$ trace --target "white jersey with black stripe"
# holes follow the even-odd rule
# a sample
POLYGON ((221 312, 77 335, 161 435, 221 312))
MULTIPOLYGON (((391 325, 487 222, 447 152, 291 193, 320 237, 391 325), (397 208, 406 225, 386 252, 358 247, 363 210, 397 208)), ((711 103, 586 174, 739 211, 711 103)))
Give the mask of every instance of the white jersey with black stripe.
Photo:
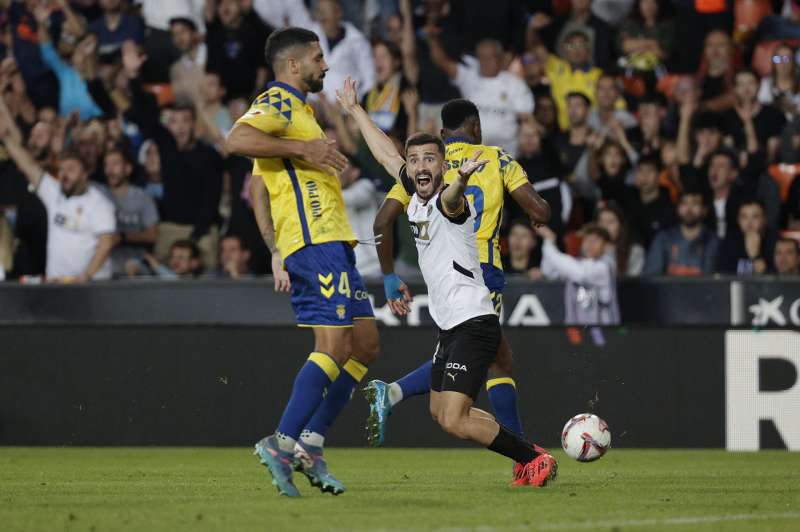
POLYGON ((419 263, 428 291, 428 305, 431 316, 441 330, 448 330, 472 318, 495 313, 489 291, 485 285, 480 264, 474 227, 475 209, 465 197, 465 210, 459 215, 451 218, 444 213, 440 197, 441 191, 427 201, 423 201, 415 194, 411 197, 407 213, 418 251, 419 263))

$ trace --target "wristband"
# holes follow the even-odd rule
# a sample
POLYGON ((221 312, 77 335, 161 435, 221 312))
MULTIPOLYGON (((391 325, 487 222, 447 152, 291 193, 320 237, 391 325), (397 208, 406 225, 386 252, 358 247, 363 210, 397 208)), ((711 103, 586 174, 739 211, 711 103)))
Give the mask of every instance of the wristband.
POLYGON ((393 272, 392 273, 386 274, 383 279, 385 294, 387 300, 392 299, 402 299, 402 294, 399 289, 403 283, 399 276, 393 272))

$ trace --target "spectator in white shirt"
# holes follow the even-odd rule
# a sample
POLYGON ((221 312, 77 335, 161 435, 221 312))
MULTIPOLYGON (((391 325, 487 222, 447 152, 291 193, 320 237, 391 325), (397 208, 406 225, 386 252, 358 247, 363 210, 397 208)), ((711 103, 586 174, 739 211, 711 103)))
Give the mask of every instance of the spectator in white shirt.
POLYGON ((3 105, 0 115, 0 136, 11 158, 35 190, 47 210, 48 224, 46 276, 50 282, 84 282, 111 278, 112 270, 109 257, 113 244, 113 235, 116 229, 116 222, 113 204, 97 189, 89 186, 87 168, 82 159, 74 152, 66 151, 61 153, 57 178, 45 172, 21 143, 21 135, 3 105))
POLYGON ((478 106, 482 127, 484 144, 499 146, 516 156, 519 123, 531 117, 534 109, 534 101, 532 93, 524 81, 503 68, 504 52, 499 41, 489 39, 479 42, 476 48, 477 60, 465 55, 460 63, 451 60, 441 45, 435 29, 427 28, 428 42, 433 62, 444 71, 460 91, 463 97, 472 101, 478 106))
POLYGON ((351 23, 342 20, 342 10, 338 0, 319 0, 315 12, 316 23, 312 29, 319 37, 325 60, 329 67, 324 80, 323 90, 326 96, 331 99, 335 98, 335 90, 343 86, 345 78, 349 76, 356 80, 359 99, 363 97, 375 84, 375 72, 371 47, 365 36, 351 23))
POLYGON ((276 29, 290 26, 299 27, 306 29, 313 29, 313 23, 307 9, 302 0, 253 0, 253 8, 262 20, 276 29))
MULTIPOLYGON (((361 169, 356 161, 351 161, 351 165, 340 173, 342 192, 348 218, 356 236, 360 240, 370 240, 373 236, 373 225, 378 209, 379 196, 374 183, 369 179, 361 176, 361 169)), ((378 258, 376 246, 368 244, 360 244, 355 247, 356 265, 361 277, 377 279, 381 277, 381 270, 378 258)))
POLYGON ((618 325, 620 321, 616 287, 616 269, 614 258, 607 252, 611 237, 606 230, 594 224, 588 224, 583 230, 582 251, 584 258, 576 258, 560 251, 555 244, 556 234, 546 226, 539 227, 535 230, 543 240, 541 271, 547 279, 562 279, 567 283, 565 291, 565 322, 571 325, 618 325))

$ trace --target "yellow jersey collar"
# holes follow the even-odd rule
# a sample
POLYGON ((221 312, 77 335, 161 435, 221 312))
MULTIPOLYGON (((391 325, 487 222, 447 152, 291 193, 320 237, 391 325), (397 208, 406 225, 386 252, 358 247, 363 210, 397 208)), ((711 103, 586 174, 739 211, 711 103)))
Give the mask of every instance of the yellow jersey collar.
POLYGON ((277 81, 272 81, 267 86, 268 89, 275 87, 280 88, 288 92, 298 98, 301 102, 306 103, 306 96, 300 91, 294 87, 290 85, 283 82, 277 81))
POLYGON ((448 137, 448 138, 444 140, 444 144, 447 145, 456 143, 475 144, 465 137, 459 136, 454 136, 452 137, 448 137))

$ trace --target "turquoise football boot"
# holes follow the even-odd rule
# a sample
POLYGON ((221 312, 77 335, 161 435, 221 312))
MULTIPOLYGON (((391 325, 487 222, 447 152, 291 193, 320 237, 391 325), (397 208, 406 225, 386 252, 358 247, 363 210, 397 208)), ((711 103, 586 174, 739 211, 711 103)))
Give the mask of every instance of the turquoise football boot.
POLYGON ((391 406, 388 395, 389 385, 383 381, 377 380, 373 380, 368 383, 363 392, 369 404, 370 412, 366 422, 366 434, 369 445, 375 447, 380 447, 384 442, 388 418, 391 412, 391 406))
POLYGON ((323 448, 306 444, 299 440, 295 446, 295 470, 304 474, 308 479, 311 485, 320 489, 320 491, 338 495, 345 492, 345 486, 328 471, 327 464, 323 458, 323 448))
POLYGON ((264 438, 255 444, 255 450, 254 454, 259 456, 262 464, 266 466, 272 477, 272 483, 278 490, 279 494, 291 497, 300 497, 300 493, 292 482, 292 470, 294 462, 294 455, 293 453, 280 450, 276 437, 272 435, 264 438))

